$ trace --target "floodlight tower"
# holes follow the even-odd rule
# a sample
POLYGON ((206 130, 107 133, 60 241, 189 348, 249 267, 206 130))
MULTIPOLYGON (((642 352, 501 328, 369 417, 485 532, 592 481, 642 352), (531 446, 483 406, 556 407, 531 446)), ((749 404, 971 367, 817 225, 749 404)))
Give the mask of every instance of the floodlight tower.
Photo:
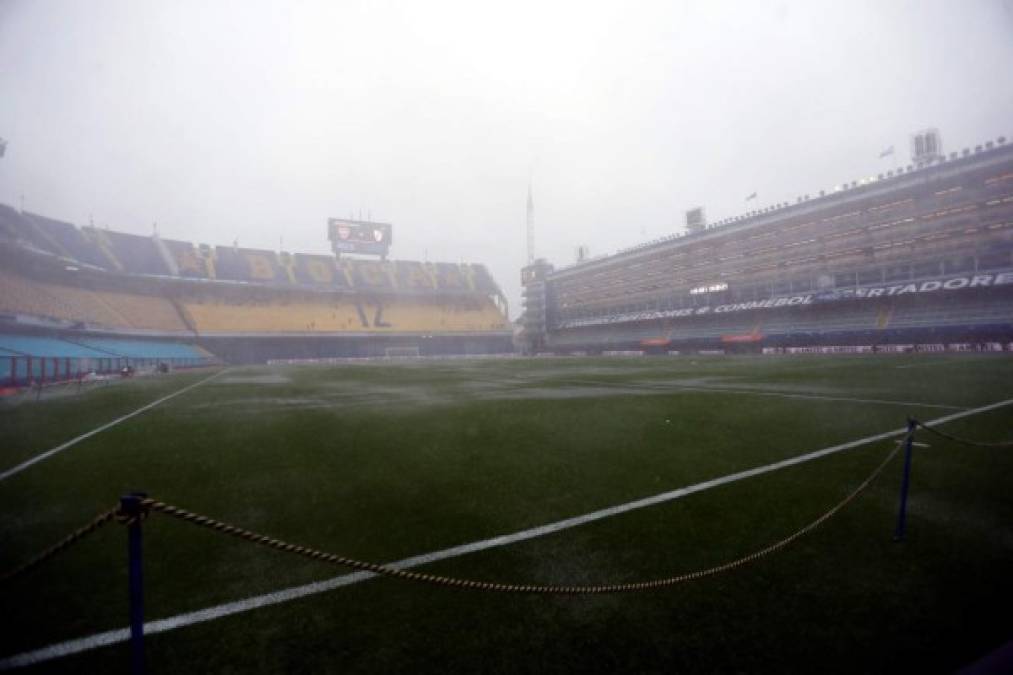
POLYGON ((529 186, 527 200, 526 215, 527 237, 527 264, 530 265, 534 262, 534 208, 531 184, 529 180, 529 186))

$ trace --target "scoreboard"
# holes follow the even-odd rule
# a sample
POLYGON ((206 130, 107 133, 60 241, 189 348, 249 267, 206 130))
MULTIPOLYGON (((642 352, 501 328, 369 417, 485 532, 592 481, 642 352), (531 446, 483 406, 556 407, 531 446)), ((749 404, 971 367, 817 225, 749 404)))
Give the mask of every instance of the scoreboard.
POLYGON ((335 253, 339 254, 344 253, 387 256, 392 238, 392 224, 330 218, 328 222, 328 235, 335 253))

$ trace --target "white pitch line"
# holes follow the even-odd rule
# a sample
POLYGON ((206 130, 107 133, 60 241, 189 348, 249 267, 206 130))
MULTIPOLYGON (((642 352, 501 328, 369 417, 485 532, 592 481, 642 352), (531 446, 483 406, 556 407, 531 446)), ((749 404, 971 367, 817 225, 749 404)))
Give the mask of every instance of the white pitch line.
POLYGON ((132 412, 111 421, 97 428, 80 435, 58 446, 37 455, 26 461, 0 473, 0 482, 21 472, 28 468, 93 436, 149 410, 160 404, 184 393, 222 374, 227 369, 223 369, 210 376, 156 400, 132 412))
MULTIPOLYGON (((410 557, 386 564, 397 569, 405 569, 532 539, 638 509, 666 502, 723 485, 807 462, 821 457, 907 433, 907 428, 901 428, 808 453, 784 460, 582 515, 517 532, 410 557)), ((156 634, 261 608, 290 601, 367 580, 378 575, 368 572, 354 572, 325 580, 281 590, 145 623, 144 634, 156 634)), ((0 659, 0 671, 30 665, 127 641, 130 635, 128 627, 61 642, 0 659)), ((937 425, 1013 404, 1013 398, 938 418, 925 424, 937 425)))
POLYGON ((925 367, 931 367, 943 365, 952 365, 959 362, 955 360, 947 360, 943 361, 936 361, 908 364, 895 366, 895 369, 907 369, 925 367))
POLYGON ((968 410, 964 407, 950 405, 879 399, 870 399, 799 393, 773 392, 762 390, 736 389, 727 389, 719 387, 704 387, 694 386, 682 387, 675 385, 680 388, 695 391, 777 397, 810 400, 819 400, 884 405, 897 405, 909 407, 919 407, 939 409, 962 410, 968 410))
POLYGON ((710 393, 721 393, 789 398, 808 400, 818 400, 885 405, 897 405, 909 407, 919 407, 956 410, 967 410, 966 407, 950 405, 882 399, 872 399, 835 396, 807 393, 776 392, 762 389, 739 389, 716 386, 686 385, 663 383, 653 385, 645 382, 639 385, 586 380, 573 380, 572 383, 606 386, 612 386, 618 388, 637 388, 662 392, 672 390, 677 390, 710 393))

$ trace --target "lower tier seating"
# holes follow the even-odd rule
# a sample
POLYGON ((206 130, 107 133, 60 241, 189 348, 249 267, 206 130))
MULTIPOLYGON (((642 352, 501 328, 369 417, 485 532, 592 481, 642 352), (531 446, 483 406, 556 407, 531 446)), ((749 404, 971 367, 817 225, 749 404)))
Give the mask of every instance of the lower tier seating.
POLYGON ((323 297, 319 300, 228 302, 219 299, 183 300, 181 305, 199 333, 239 332, 244 333, 367 332, 465 332, 505 330, 507 320, 491 301, 485 298, 465 299, 444 302, 426 299, 369 300, 355 301, 349 299, 323 297))

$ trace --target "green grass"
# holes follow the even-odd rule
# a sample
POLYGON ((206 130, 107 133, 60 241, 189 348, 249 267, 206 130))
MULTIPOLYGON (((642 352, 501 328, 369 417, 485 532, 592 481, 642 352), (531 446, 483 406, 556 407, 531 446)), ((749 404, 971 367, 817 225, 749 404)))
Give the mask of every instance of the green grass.
MULTIPOLYGON (((907 414, 926 420, 1011 397, 1013 360, 1001 355, 884 356, 521 360, 236 369, 0 483, 0 568, 11 568, 136 488, 172 503, 272 535, 362 559, 383 562, 529 528, 903 426, 907 414), (754 395, 744 391, 900 401, 896 404, 754 395)), ((592 597, 503 596, 425 587, 383 578, 147 638, 149 672, 549 672, 580 671, 693 672, 954 670, 1012 638, 1013 452, 959 447, 921 433, 914 466, 908 542, 891 542, 902 463, 897 460, 861 498, 815 533, 757 563, 719 576, 651 593, 592 597)), ((893 445, 882 442, 544 537, 427 565, 425 571, 489 580, 540 583, 589 583, 643 580, 711 566, 763 547, 818 517, 864 479, 893 445)), ((346 570, 287 556, 154 515, 145 524, 146 611, 153 620, 341 574, 346 570)), ((125 532, 113 524, 0 592, 10 623, 0 641, 1 656, 126 625, 125 532)), ((205 376, 197 373, 126 382, 73 397, 0 405, 0 468, 6 468, 205 376)), ((42 664, 36 672, 127 672, 127 647, 119 644, 42 664)), ((1012 437, 1013 406, 949 423, 947 431, 990 441, 1012 437)))

